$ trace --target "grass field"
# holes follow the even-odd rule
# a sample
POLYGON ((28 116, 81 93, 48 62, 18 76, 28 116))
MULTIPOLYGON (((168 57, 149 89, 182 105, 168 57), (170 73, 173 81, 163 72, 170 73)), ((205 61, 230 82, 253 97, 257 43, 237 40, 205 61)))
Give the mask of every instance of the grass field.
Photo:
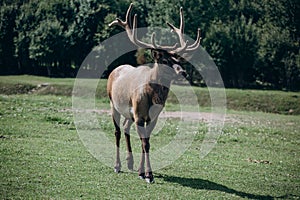
MULTIPOLYGON (((228 103, 235 104, 229 111, 228 119, 216 146, 204 159, 199 159, 199 147, 207 130, 206 122, 200 122, 193 144, 180 158, 167 167, 154 172, 156 183, 147 185, 144 181, 138 179, 136 173, 125 172, 118 174, 91 155, 80 140, 73 119, 71 93, 74 80, 70 79, 52 79, 27 76, 13 77, 0 77, 0 155, 0 193, 1 199, 244 199, 300 199, 300 193, 300 116, 296 114, 299 109, 299 93, 291 93, 275 91, 233 90, 226 90, 228 98, 240 96, 236 102, 229 99, 228 103), (268 103, 263 101, 273 96, 278 98, 273 98, 280 108, 275 107, 269 110, 260 110, 274 113, 254 112, 268 103), (258 105, 245 106, 255 97, 258 105), (291 114, 286 115, 276 113, 291 114)), ((174 136, 178 119, 166 119, 165 127, 151 138, 153 150, 165 145, 166 141, 174 136)), ((106 132, 109 138, 113 140, 113 126, 108 114, 103 113, 98 116, 100 124, 106 132)), ((102 108, 108 108, 108 100, 100 95, 96 105, 102 108)), ((138 138, 132 137, 134 150, 139 152, 140 144, 138 138)), ((167 106, 171 109, 176 107, 171 100, 167 106)), ((199 89, 200 93, 205 94, 205 89, 199 89)), ((106 89, 99 87, 100 93, 106 89)), ((115 154, 112 145, 112 158, 115 154)), ((132 131, 132 135, 136 135, 136 131, 132 131)), ((105 85, 105 79, 100 84, 105 85)))
MULTIPOLYGON (((226 89, 227 103, 227 109, 239 111, 258 111, 270 113, 296 115, 300 115, 300 92, 269 91, 259 90, 250 90, 226 89)), ((43 95, 47 94, 65 96, 71 96, 72 94, 74 79, 52 79, 43 77, 25 76, 0 76, 0 94, 4 94, 8 95, 15 94, 26 94, 30 93, 43 95)), ((200 107, 210 107, 210 96, 206 88, 193 87, 197 96, 200 107)), ((106 93, 106 80, 100 80, 97 90, 97 97, 100 99, 104 99, 107 103, 109 102, 106 93)), ((173 104, 177 104, 176 97, 170 93, 168 100, 169 103, 173 104)), ((184 86, 178 88, 183 92, 185 92, 184 86)))

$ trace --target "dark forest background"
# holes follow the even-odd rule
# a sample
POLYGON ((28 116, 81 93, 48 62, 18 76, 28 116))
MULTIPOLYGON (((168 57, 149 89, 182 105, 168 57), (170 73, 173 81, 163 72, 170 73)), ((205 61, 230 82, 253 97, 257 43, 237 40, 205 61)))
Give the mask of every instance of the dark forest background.
MULTIPOLYGON (((149 0, 137 1, 121 0, 117 1, 111 0, 1 0, 0 4, 0 75, 17 74, 28 74, 55 77, 74 77, 81 64, 90 51, 102 41, 123 30, 119 28, 109 28, 108 24, 118 16, 123 18, 130 3, 134 2, 134 12, 138 14, 138 27, 152 26, 157 27, 167 27, 164 22, 168 21, 178 26, 179 18, 179 7, 183 6, 185 13, 185 33, 195 39, 198 26, 202 29, 202 45, 208 53, 212 56, 220 71, 226 87, 245 88, 259 88, 289 90, 300 90, 300 0, 294 0, 209 0, 149 0)), ((137 60, 141 60, 141 53, 132 52, 130 56, 122 56, 108 68, 111 69, 122 63, 137 65, 137 60)), ((192 68, 188 68, 190 76, 190 82, 200 86, 202 79, 192 68)))

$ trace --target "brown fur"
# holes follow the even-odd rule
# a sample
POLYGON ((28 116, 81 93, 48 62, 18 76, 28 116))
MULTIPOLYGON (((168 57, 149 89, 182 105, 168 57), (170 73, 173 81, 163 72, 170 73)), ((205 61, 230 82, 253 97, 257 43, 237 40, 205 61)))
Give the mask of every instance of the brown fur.
POLYGON ((150 164, 149 154, 150 142, 149 144, 150 135, 157 121, 158 116, 165 104, 169 90, 169 87, 172 79, 170 75, 163 73, 176 73, 170 66, 162 66, 156 63, 152 68, 146 66, 142 66, 135 68, 129 65, 122 65, 115 69, 110 75, 108 79, 107 89, 108 95, 111 101, 112 113, 114 122, 116 129, 117 160, 116 161, 115 170, 119 171, 121 167, 120 159, 119 146, 120 134, 118 130, 120 129, 120 115, 125 116, 125 123, 130 121, 130 125, 125 128, 127 130, 126 137, 128 156, 127 155, 128 166, 133 166, 133 160, 130 143, 129 130, 131 123, 134 122, 137 128, 137 130, 142 142, 143 150, 139 171, 140 176, 146 176, 153 180, 152 172, 150 164), (146 162, 146 170, 145 172, 144 165, 146 162))

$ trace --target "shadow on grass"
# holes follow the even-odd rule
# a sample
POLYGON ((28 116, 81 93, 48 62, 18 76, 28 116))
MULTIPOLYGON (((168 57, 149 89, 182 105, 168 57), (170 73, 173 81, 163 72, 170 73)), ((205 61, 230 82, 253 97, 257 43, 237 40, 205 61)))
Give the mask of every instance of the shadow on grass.
POLYGON ((188 187, 195 189, 202 190, 212 190, 224 192, 229 194, 233 194, 238 196, 240 197, 252 199, 262 199, 269 200, 274 199, 274 197, 247 193, 239 191, 229 188, 226 186, 206 180, 197 178, 189 178, 172 176, 164 175, 161 174, 158 178, 163 178, 165 182, 166 181, 168 182, 177 183, 183 186, 188 187))

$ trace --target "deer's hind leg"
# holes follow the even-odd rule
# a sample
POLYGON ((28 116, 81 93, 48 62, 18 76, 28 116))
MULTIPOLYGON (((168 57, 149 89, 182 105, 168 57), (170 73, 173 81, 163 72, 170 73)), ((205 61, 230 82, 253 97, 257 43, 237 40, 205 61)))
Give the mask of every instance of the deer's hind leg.
POLYGON ((126 157, 127 162, 127 166, 129 170, 133 170, 134 161, 131 147, 130 134, 130 128, 133 122, 131 119, 125 119, 124 124, 124 131, 125 137, 127 148, 127 159, 126 157))
POLYGON ((116 147, 116 160, 114 170, 117 173, 119 173, 121 170, 120 150, 120 141, 121 137, 120 122, 120 113, 112 106, 112 114, 113 122, 115 127, 115 131, 116 147))

